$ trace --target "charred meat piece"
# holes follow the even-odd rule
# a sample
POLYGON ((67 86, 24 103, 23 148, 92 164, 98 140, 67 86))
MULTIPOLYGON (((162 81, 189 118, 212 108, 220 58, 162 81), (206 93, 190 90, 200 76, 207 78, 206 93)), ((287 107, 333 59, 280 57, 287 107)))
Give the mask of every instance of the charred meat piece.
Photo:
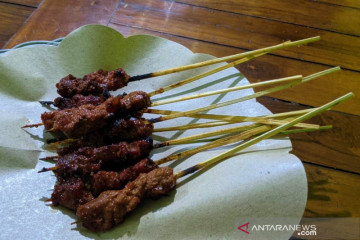
POLYGON ((76 210, 78 206, 88 202, 105 190, 119 190, 124 188, 127 183, 136 179, 140 174, 149 172, 158 167, 151 159, 147 158, 137 163, 133 166, 126 168, 119 172, 109 171, 101 171, 90 177, 85 180, 79 177, 72 177, 65 180, 61 179, 59 183, 55 187, 51 197, 51 200, 54 206, 63 206, 72 210, 76 210), (86 184, 83 182, 90 182, 86 184))
POLYGON ((147 158, 142 160, 134 165, 124 169, 120 172, 110 171, 100 171, 93 175, 91 179, 91 189, 95 197, 102 192, 106 190, 119 190, 123 188, 129 182, 134 180, 142 173, 146 173, 158 167, 151 159, 147 158))
POLYGON ((81 137, 77 143, 81 146, 91 146, 95 147, 100 146, 112 144, 121 141, 133 141, 137 139, 144 139, 151 136, 153 131, 153 124, 141 118, 131 118, 129 119, 117 119, 113 121, 103 128, 93 132, 91 132, 81 137))
POLYGON ((60 205, 75 211, 78 207, 78 206, 86 203, 94 199, 92 193, 88 190, 86 188, 85 184, 81 178, 72 177, 54 186, 54 190, 51 196, 52 205, 56 206, 60 205))
POLYGON ((80 219, 84 227, 85 227, 93 231, 102 231, 107 230, 124 221, 125 216, 130 212, 134 210, 144 198, 158 198, 164 195, 168 195, 175 187, 176 183, 176 178, 173 173, 173 169, 168 167, 154 169, 148 173, 141 174, 133 181, 127 184, 123 190, 111 190, 103 192, 95 199, 85 204, 78 207, 76 214, 80 219))
POLYGON ((127 85, 129 80, 129 77, 123 69, 119 68, 112 71, 105 71, 100 69, 96 72, 86 75, 82 78, 77 78, 72 75, 71 74, 61 79, 56 85, 57 91, 60 96, 69 98, 77 94, 85 95, 89 95, 91 94, 95 95, 100 94, 107 90, 116 90, 123 87, 127 85))
POLYGON ((109 111, 109 105, 112 107, 111 103, 117 99, 115 98, 109 98, 108 100, 101 104, 97 106, 90 104, 80 106, 80 107, 56 111, 43 113, 41 117, 45 127, 45 129, 55 131, 60 131, 70 138, 76 138, 87 133, 88 132, 96 130, 106 125, 106 120, 115 115, 113 112, 109 111))
POLYGON ((131 118, 129 119, 120 119, 116 120, 112 126, 105 132, 105 137, 111 140, 112 141, 119 141, 120 139, 123 141, 130 141, 136 139, 140 139, 145 138, 151 136, 154 127, 152 123, 149 122, 144 119, 131 118))
POLYGON ((145 92, 137 91, 129 94, 124 97, 120 96, 114 97, 110 97, 103 103, 97 106, 90 104, 84 105, 74 108, 43 113, 41 116, 42 122, 44 123, 45 129, 55 131, 60 131, 70 138, 78 138, 90 132, 101 128, 105 126, 110 118, 116 115, 130 115, 150 106, 151 102, 149 97, 145 92))
POLYGON ((62 156, 66 155, 67 154, 75 152, 75 151, 83 146, 79 145, 76 141, 76 143, 66 147, 60 148, 59 147, 56 151, 59 157, 62 156))
POLYGON ((56 166, 56 175, 59 179, 66 178, 75 174, 80 175, 89 175, 97 172, 101 170, 105 167, 114 167, 114 169, 122 169, 127 166, 132 165, 141 159, 148 156, 152 148, 152 142, 151 138, 146 140, 139 140, 131 143, 123 142, 97 148, 87 147, 80 148, 75 151, 59 157, 56 166))
POLYGON ((99 96, 89 95, 85 96, 80 94, 77 94, 70 98, 59 97, 55 98, 54 102, 53 103, 54 106, 61 110, 66 109, 77 107, 84 105, 89 104, 96 106, 102 103, 107 99, 103 96, 99 96))

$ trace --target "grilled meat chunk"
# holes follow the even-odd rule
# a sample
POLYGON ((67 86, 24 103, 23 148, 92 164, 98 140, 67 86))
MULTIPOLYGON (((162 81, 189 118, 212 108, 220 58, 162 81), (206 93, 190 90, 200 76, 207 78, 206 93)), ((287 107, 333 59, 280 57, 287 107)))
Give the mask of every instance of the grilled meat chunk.
POLYGON ((97 71, 84 76, 83 78, 77 78, 72 75, 71 74, 61 79, 56 85, 57 91, 60 96, 69 98, 77 94, 86 95, 95 94, 100 94, 107 90, 116 90, 123 87, 127 85, 129 80, 129 77, 123 69, 119 68, 112 71, 105 71, 101 69, 97 71))
POLYGON ((90 132, 101 128, 105 126, 110 118, 116 115, 125 116, 130 115, 146 108, 151 104, 149 96, 145 92, 137 91, 129 94, 124 97, 120 96, 114 97, 110 97, 103 103, 97 106, 90 104, 83 105, 78 107, 50 112, 46 112, 41 115, 42 122, 44 123, 45 129, 53 131, 60 131, 70 138, 78 138, 90 132))
POLYGON ((95 199, 85 204, 78 207, 76 214, 80 219, 84 227, 94 231, 102 231, 107 230, 124 221, 125 216, 130 212, 134 210, 144 198, 151 198, 155 199, 168 194, 175 188, 176 182, 176 178, 173 173, 173 169, 168 167, 154 169, 148 173, 141 174, 133 181, 127 184, 123 190, 111 190, 103 192, 95 199))

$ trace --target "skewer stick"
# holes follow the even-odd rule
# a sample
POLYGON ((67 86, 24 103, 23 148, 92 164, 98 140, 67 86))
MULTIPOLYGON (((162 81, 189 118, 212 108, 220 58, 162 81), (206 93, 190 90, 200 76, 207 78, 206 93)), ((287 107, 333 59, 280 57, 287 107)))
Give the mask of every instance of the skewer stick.
POLYGON ((39 101, 40 104, 44 105, 49 106, 53 104, 53 101, 39 101))
POLYGON ((271 80, 266 81, 257 83, 249 84, 241 86, 232 87, 224 89, 195 94, 193 95, 176 98, 167 99, 154 102, 151 105, 151 107, 167 104, 172 103, 183 101, 210 96, 229 92, 242 90, 245 89, 257 87, 270 85, 280 83, 291 81, 300 80, 302 79, 302 75, 297 75, 295 76, 294 76, 282 78, 271 80))
MULTIPOLYGON (((283 138, 292 134, 309 132, 320 131, 328 130, 332 128, 332 125, 324 125, 326 126, 321 126, 317 129, 311 128, 306 128, 287 130, 283 131, 272 137, 270 138, 273 139, 285 139, 283 138)), ((221 137, 216 137, 214 138, 203 139, 190 141, 189 140, 188 144, 215 141, 219 139, 221 139, 221 137)))
POLYGON ((40 160, 43 160, 48 161, 46 160, 57 161, 55 160, 59 157, 57 156, 46 156, 48 157, 40 158, 40 160))
POLYGON ((298 123, 310 118, 340 103, 341 102, 346 100, 354 96, 353 92, 345 95, 326 104, 303 115, 287 123, 277 127, 262 134, 253 138, 252 139, 241 144, 235 147, 234 148, 216 156, 208 160, 202 162, 196 165, 181 171, 176 174, 176 177, 179 178, 219 162, 228 157, 242 150, 263 140, 271 137, 293 126, 298 123))
POLYGON ((43 168, 39 171, 37 172, 40 173, 50 171, 55 171, 57 168, 57 166, 53 166, 55 167, 45 168, 46 167, 43 168))
MULTIPOLYGON (((237 116, 225 115, 205 114, 192 114, 191 117, 201 119, 220 120, 224 121, 237 123, 238 122, 243 122, 245 118, 249 118, 245 116, 237 116)), ((283 117, 294 116, 306 113, 314 109, 305 109, 303 110, 299 110, 280 113, 261 116, 258 117, 263 118, 272 118, 283 117)), ((147 109, 143 112, 147 113, 154 114, 168 115, 176 113, 181 113, 177 111, 165 110, 151 109, 147 109)))
POLYGON ((148 93, 150 97, 178 87, 185 85, 192 82, 208 76, 224 70, 235 66, 250 60, 256 57, 258 57, 265 54, 265 53, 261 54, 260 54, 252 56, 248 56, 244 58, 242 58, 236 61, 214 69, 200 74, 195 76, 193 76, 181 81, 170 85, 165 87, 160 88, 152 92, 148 93))
POLYGON ((49 145, 47 148, 49 151, 49 149, 53 149, 57 148, 58 145, 69 144, 77 141, 79 140, 75 139, 70 138, 68 139, 67 139, 51 143, 49 145))
MULTIPOLYGON (((194 118, 203 119, 218 120, 232 124, 249 121, 250 122, 256 122, 265 124, 276 125, 280 125, 285 123, 284 120, 278 120, 264 121, 267 119, 271 119, 279 117, 288 117, 295 116, 309 112, 316 108, 310 109, 299 110, 281 113, 266 115, 258 117, 235 116, 227 115, 203 114, 194 114, 190 116, 194 118)), ((176 111, 164 110, 149 109, 146 112, 148 113, 170 115, 168 114, 180 113, 176 111)), ((309 129, 320 130, 321 126, 314 124, 309 124, 301 123, 294 126, 299 127, 304 129, 309 128, 309 129)), ((169 128, 164 128, 164 131, 181 130, 190 129, 187 126, 191 127, 191 123, 190 125, 181 126, 178 130, 177 127, 169 128)), ((203 124, 207 128, 206 123, 201 123, 198 125, 203 124)), ((199 129, 202 126, 198 126, 199 129)), ((218 122, 221 123, 223 122, 218 122)))
POLYGON ((320 126, 318 129, 310 128, 295 129, 282 131, 283 132, 277 133, 279 134, 275 136, 277 136, 281 137, 281 136, 293 134, 300 133, 308 132, 319 131, 317 130, 322 131, 332 129, 332 125, 326 125, 324 126, 320 126))
MULTIPOLYGON (((248 122, 253 122, 266 124, 271 125, 281 125, 287 122, 283 120, 269 119, 271 117, 256 117, 236 116, 221 115, 207 114, 191 114, 189 117, 204 119, 208 119, 224 121, 231 123, 248 122)), ((314 124, 300 123, 295 125, 297 126, 295 127, 310 128, 315 128, 315 129, 319 128, 319 125, 314 124)), ((172 113, 173 114, 178 113, 182 113, 180 112, 171 111, 172 113)), ((274 116, 277 114, 273 114, 271 115, 267 115, 270 116, 274 116)))
MULTIPOLYGON (((214 136, 229 134, 233 134, 247 130, 253 129, 253 128, 261 126, 260 124, 249 124, 251 125, 240 126, 212 131, 204 133, 198 134, 193 135, 181 138, 169 140, 161 143, 156 144, 152 147, 156 148, 173 145, 190 143, 194 140, 197 140, 214 136)), ((289 130, 285 132, 281 132, 282 135, 287 135, 297 133, 313 131, 320 130, 325 130, 331 128, 331 126, 320 126, 316 128, 311 127, 298 129, 289 130)))
POLYGON ((38 127, 44 125, 44 123, 38 123, 34 124, 30 124, 22 126, 21 128, 27 128, 38 127))
POLYGON ((320 40, 320 35, 315 37, 309 38, 291 42, 289 41, 276 45, 264 48, 237 54, 220 58, 209 60, 202 62, 183 66, 155 72, 134 76, 129 78, 129 82, 153 77, 160 76, 177 72, 179 72, 195 68, 206 66, 213 64, 229 61, 231 61, 242 58, 252 55, 255 55, 263 53, 269 53, 273 51, 282 49, 293 46, 297 46, 313 42, 320 40))
POLYGON ((184 125, 171 127, 157 128, 152 131, 154 132, 158 132, 173 131, 186 130, 198 128, 205 128, 221 126, 230 124, 234 124, 234 123, 223 121, 214 121, 212 122, 200 123, 184 125))
POLYGON ((203 151, 222 146, 233 143, 235 143, 266 131, 270 129, 276 127, 267 126, 263 126, 257 127, 240 133, 238 134, 222 138, 199 147, 188 150, 185 151, 180 153, 174 154, 158 160, 154 162, 159 165, 167 162, 175 160, 194 155, 195 154, 203 151))
POLYGON ((172 119, 182 117, 187 117, 199 112, 202 112, 222 107, 230 105, 255 98, 282 90, 295 86, 302 83, 307 82, 315 78, 340 70, 340 67, 335 67, 330 69, 313 74, 304 78, 300 81, 296 81, 292 82, 282 85, 278 86, 262 91, 243 97, 236 99, 235 99, 221 103, 215 104, 200 108, 188 111, 172 114, 166 116, 162 116, 154 119, 150 119, 150 121, 154 123, 172 119))
POLYGON ((222 129, 193 135, 181 138, 169 140, 164 142, 160 143, 154 145, 154 148, 159 148, 165 146, 181 144, 190 142, 193 140, 205 138, 215 136, 232 133, 237 133, 246 130, 252 129, 261 125, 257 124, 249 124, 251 125, 233 127, 231 128, 222 129))
MULTIPOLYGON (((236 127, 227 129, 223 129, 206 133, 191 136, 178 139, 172 140, 157 144, 153 147, 157 148, 170 145, 178 144, 191 143, 195 139, 199 139, 212 136, 229 133, 235 133, 240 131, 244 131, 240 133, 230 136, 217 139, 214 141, 202 146, 192 149, 176 154, 171 155, 155 162, 158 164, 164 163, 181 158, 193 155, 202 151, 208 150, 217 147, 240 141, 259 134, 269 130, 275 128, 274 126, 268 126, 264 125, 262 126, 258 124, 251 124, 251 125, 236 127)), ((308 131, 308 129, 317 130, 321 129, 320 125, 318 128, 304 128, 308 131)), ((291 119, 285 119, 288 121, 291 119)))

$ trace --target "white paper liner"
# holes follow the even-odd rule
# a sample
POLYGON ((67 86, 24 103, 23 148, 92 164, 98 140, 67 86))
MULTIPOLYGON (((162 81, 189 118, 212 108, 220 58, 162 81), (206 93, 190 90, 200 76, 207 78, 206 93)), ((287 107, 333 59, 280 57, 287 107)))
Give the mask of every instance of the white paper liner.
MULTIPOLYGON (((206 171, 179 180, 179 186, 171 196, 155 201, 147 201, 129 216, 123 224, 105 233, 91 233, 80 226, 74 227, 69 224, 77 219, 73 213, 62 208, 54 208, 45 203, 44 199, 49 198, 56 178, 50 173, 37 174, 38 169, 52 165, 38 160, 39 155, 44 156, 50 154, 43 151, 43 128, 22 130, 21 125, 40 122, 40 114, 47 110, 37 103, 38 100, 53 100, 56 96, 55 82, 70 73, 78 77, 101 68, 108 70, 123 67, 131 76, 205 60, 213 57, 203 54, 194 54, 185 47, 168 40, 151 36, 140 35, 127 38, 107 27, 96 25, 87 25, 73 32, 63 41, 59 47, 39 46, 13 50, 0 56, 0 77, 1 125, 0 154, 1 228, 0 239, 84 239, 88 238, 115 239, 119 238, 130 239, 288 239, 292 232, 252 232, 248 235, 238 230, 238 226, 242 225, 245 217, 272 218, 288 218, 284 224, 297 224, 301 220, 307 197, 307 185, 305 172, 301 161, 289 153, 291 146, 290 140, 270 140, 260 143, 206 171)), ((153 98, 157 99, 225 88, 230 86, 248 84, 247 80, 236 69, 232 68, 153 98)), ((213 66, 131 83, 124 89, 118 90, 117 93, 141 90, 148 92, 185 78, 213 68, 213 66)), ((156 108, 180 111, 192 109, 250 94, 254 91, 248 90, 156 107, 156 108)), ((210 111, 211 113, 256 116, 270 113, 253 99, 242 103, 210 111)), ((229 147, 203 152, 185 160, 170 164, 176 172, 220 153, 229 147)), ((175 152, 192 147, 191 145, 181 145, 156 150, 152 156, 155 160, 175 152)), ((179 132, 155 133, 165 138, 181 137, 207 131, 207 129, 198 129, 193 131, 179 132)), ((198 122, 189 118, 181 118, 161 123, 157 123, 154 127, 163 127, 198 122)))

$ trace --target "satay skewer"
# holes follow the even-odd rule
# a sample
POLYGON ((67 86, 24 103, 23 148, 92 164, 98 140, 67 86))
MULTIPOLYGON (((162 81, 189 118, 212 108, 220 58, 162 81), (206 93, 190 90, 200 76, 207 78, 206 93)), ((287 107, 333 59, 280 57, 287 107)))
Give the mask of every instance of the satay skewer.
POLYGON ((320 40, 320 36, 315 36, 317 37, 313 37, 295 41, 287 41, 283 43, 276 45, 268 47, 250 51, 233 55, 228 56, 209 60, 198 63, 183 66, 155 72, 130 77, 129 81, 135 81, 147 78, 155 77, 173 73, 187 70, 206 66, 223 62, 232 61, 238 59, 256 55, 270 53, 270 52, 282 49, 289 47, 302 45, 306 44, 320 40))
MULTIPOLYGON (((229 68, 240 64, 265 54, 265 53, 252 56, 248 56, 235 61, 216 68, 194 76, 185 79, 178 82, 165 87, 162 87, 154 91, 147 94, 149 98, 153 96, 164 92, 173 89, 177 88, 195 81, 211 75, 229 68)), ((54 102, 48 101, 38 101, 42 104, 49 105, 53 104, 61 109, 70 108, 65 103, 63 107, 61 103, 70 102, 76 97, 77 101, 81 98, 83 99, 81 102, 87 99, 85 102, 90 102, 91 104, 98 105, 95 103, 102 103, 107 99, 104 97, 97 97, 92 95, 86 96, 77 94, 67 98, 61 97, 54 100, 54 102)), ((66 84, 62 84, 65 85, 61 88, 65 90, 61 94, 67 91, 65 86, 67 86, 66 84)), ((106 91, 107 94, 102 95, 111 95, 106 91)), ((60 83, 63 81, 61 79, 60 83)), ((69 104, 71 105, 75 103, 69 104)))
MULTIPOLYGON (((65 97, 72 97, 80 94, 80 97, 87 99, 80 100, 89 103, 94 104, 99 101, 101 102, 107 98, 93 96, 91 92, 81 92, 83 91, 93 89, 97 94, 100 89, 103 89, 103 94, 109 90, 115 90, 123 86, 127 85, 128 82, 150 77, 159 76, 171 73, 208 65, 222 62, 236 60, 236 61, 212 70, 184 80, 166 87, 164 87, 149 93, 149 97, 197 80, 223 70, 232 67, 268 53, 272 51, 292 46, 297 46, 319 40, 321 37, 314 37, 293 42, 289 41, 270 47, 233 55, 221 58, 209 60, 204 62, 184 66, 174 69, 165 70, 153 73, 130 77, 121 69, 115 70, 110 73, 105 73, 117 77, 121 77, 115 81, 108 79, 103 83, 111 85, 105 88, 98 82, 93 79, 94 83, 86 83, 89 84, 96 84, 91 87, 89 86, 82 90, 75 88, 67 89, 69 86, 69 82, 82 80, 76 78, 71 75, 61 80, 57 85, 59 94, 65 97), (82 96, 81 94, 90 95, 88 96, 82 96), (60 82, 64 81, 64 83, 60 82)), ((49 105, 54 103, 50 101, 40 101, 41 104, 49 105)), ((63 105, 64 103, 59 97, 57 104, 63 105)), ((101 71, 102 75, 106 72, 101 71)), ((92 80, 86 79, 87 82, 92 80)), ((100 74, 99 72, 92 74, 100 74)), ((103 79, 98 81, 104 81, 103 79)))
MULTIPOLYGON (((190 117, 197 118, 210 119, 214 119, 217 121, 203 123, 191 124, 187 124, 182 126, 178 126, 163 128, 155 128, 151 127, 151 131, 145 131, 150 134, 154 132, 172 131, 179 130, 185 130, 197 128, 213 127, 242 122, 255 122, 272 125, 280 125, 284 123, 282 119, 274 119, 276 118, 288 116, 295 116, 302 113, 309 111, 309 110, 300 110, 277 114, 273 114, 257 117, 235 116, 224 115, 204 114, 195 114, 190 117)), ((62 144, 68 143, 72 143, 77 141, 80 139, 73 139, 69 138, 71 139, 67 139, 49 144, 49 148, 57 147, 62 144)), ((135 120, 139 124, 143 123, 143 126, 135 124, 134 127, 138 128, 142 128, 146 129, 153 124, 148 123, 146 119, 135 120)), ((163 110, 154 110, 149 113, 166 114, 172 114, 179 113, 175 111, 163 110)), ((312 125, 301 123, 297 125, 297 127, 310 128, 318 128, 318 125, 312 125)), ((119 132, 116 130, 111 130, 113 136, 116 132, 123 137, 125 129, 119 132)), ((125 138, 118 139, 118 141, 128 141, 134 139, 134 135, 131 139, 125 138)), ((115 121, 113 128, 118 129, 118 127, 123 125, 117 125, 115 121)), ((146 137, 151 135, 144 136, 142 132, 140 138, 146 137)), ((125 123, 126 129, 131 125, 125 123)), ((125 120, 132 122, 133 120, 125 120)), ((104 134, 106 135, 108 130, 104 134)))
MULTIPOLYGON (((152 103, 150 106, 155 106, 172 103, 174 102, 183 101, 196 98, 209 96, 222 93, 241 90, 244 89, 259 86, 263 86, 271 84, 274 84, 286 81, 297 81, 302 79, 302 75, 297 75, 295 76, 294 76, 283 78, 272 80, 267 81, 259 83, 251 84, 246 85, 237 87, 229 88, 221 90, 208 92, 200 94, 193 95, 185 97, 182 99, 170 99, 162 101, 152 103)), ((27 128, 36 127, 44 125, 43 123, 38 123, 34 124, 28 124, 21 127, 23 128, 27 128)), ((48 131, 52 131, 50 128, 48 131)))
MULTIPOLYGON (((286 120, 271 119, 262 117, 246 117, 240 120, 240 122, 253 122, 265 124, 270 125, 280 125, 286 122, 286 120)), ((179 126, 177 129, 175 126, 175 129, 179 130, 179 127, 185 129, 190 129, 196 127, 211 127, 224 125, 228 124, 232 124, 234 122, 221 122, 217 121, 219 122, 214 122, 198 124, 194 124, 192 127, 191 125, 179 126)), ((47 149, 51 150, 63 144, 67 144, 75 142, 76 142, 80 139, 66 139, 61 141, 50 143, 47 149)), ((212 134, 216 135, 221 134, 222 131, 226 131, 229 132, 234 131, 240 127, 233 127, 235 128, 231 128, 214 131, 208 132, 204 135, 208 135, 213 136, 212 134)), ((298 123, 300 124, 295 125, 296 127, 307 128, 311 128, 318 129, 319 125, 303 123, 298 123)), ((199 135, 189 136, 193 139, 195 139, 199 137, 201 138, 204 134, 198 134, 199 135)), ((160 129, 160 131, 169 130, 174 130, 174 128, 166 129, 167 128, 163 129, 160 129)), ((244 126, 240 129, 248 128, 247 129, 252 127, 251 126, 247 125, 249 126, 244 126)), ((154 132, 153 128, 150 129, 152 129, 152 133, 154 132)), ((148 126, 148 122, 147 124, 143 126, 148 126)), ((179 141, 179 139, 175 140, 173 141, 179 141)), ((125 139, 120 139, 123 140, 127 140, 125 139)), ((151 134, 150 131, 149 134, 151 134)), ((127 120, 130 121, 132 120, 127 120)))
MULTIPOLYGON (((200 134, 197 134, 181 138, 170 140, 160 143, 153 144, 152 147, 154 149, 172 145, 184 144, 188 144, 193 142, 194 140, 198 140, 214 136, 229 134, 233 134, 234 135, 224 137, 217 140, 209 143, 203 146, 198 147, 178 154, 169 156, 162 160, 158 161, 162 163, 180 158, 186 157, 202 151, 228 144, 236 142, 257 134, 262 131, 274 128, 274 126, 263 126, 260 124, 249 124, 251 125, 240 126, 212 131, 200 134)), ((309 128, 303 128, 296 132, 304 132, 314 130, 321 130, 325 127, 316 125, 309 125, 309 128)), ((39 160, 55 160, 60 156, 47 156, 49 157, 42 158, 39 160)), ((40 172, 53 171, 57 169, 55 167, 42 169, 40 172)))
MULTIPOLYGON (((270 85, 275 84, 291 81, 299 80, 303 77, 300 75, 286 77, 272 80, 264 81, 263 82, 250 84, 239 86, 227 88, 215 91, 211 91, 182 97, 178 98, 173 98, 165 100, 162 100, 151 103, 150 107, 161 105, 193 99, 226 93, 251 88, 270 85)), ((248 58, 238 60, 215 69, 209 71, 186 79, 170 85, 169 86, 160 88, 154 91, 146 94, 150 98, 153 96, 164 92, 187 84, 205 77, 224 70, 225 69, 238 65, 241 63, 248 61, 251 57, 246 57, 248 58)), ((40 101, 41 104, 49 105, 53 102, 47 101, 40 101)))

